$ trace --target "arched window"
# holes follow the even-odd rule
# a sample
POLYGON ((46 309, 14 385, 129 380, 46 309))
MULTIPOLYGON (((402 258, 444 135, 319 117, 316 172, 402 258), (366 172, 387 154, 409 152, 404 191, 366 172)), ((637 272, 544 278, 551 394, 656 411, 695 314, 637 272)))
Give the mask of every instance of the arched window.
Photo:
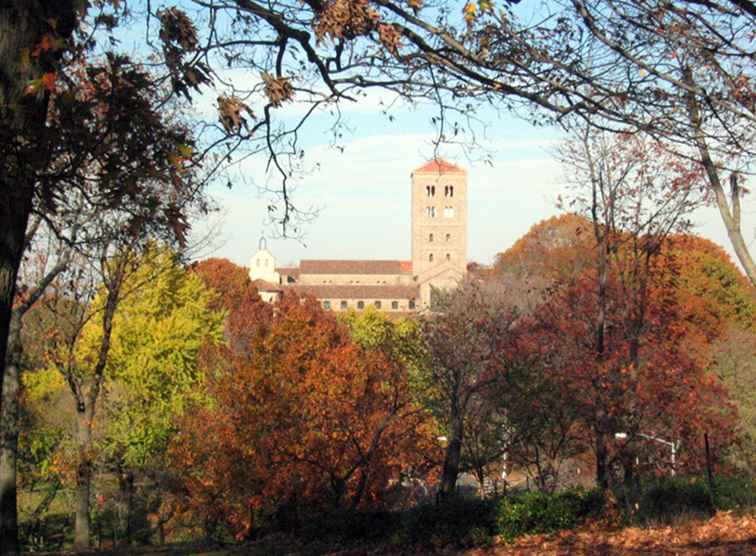
POLYGON ((393 310, 397 310, 399 309, 399 305, 398 301, 392 301, 391 304, 391 309, 393 310))
POLYGON ((451 239, 451 235, 450 233, 446 233, 445 239, 448 243, 451 239))
POLYGON ((433 186, 431 186, 431 196, 435 197, 435 185, 433 186))
POLYGON ((413 298, 411 301, 410 299, 408 306, 410 310, 416 309, 415 308, 415 301, 413 298))
POLYGON ((434 255, 431 253, 428 258, 429 262, 433 262, 434 258, 434 255))
POLYGON ((430 233, 428 239, 429 242, 433 242, 434 240, 434 234, 432 233, 430 233))
POLYGON ((435 196, 435 186, 432 186, 428 185, 427 187, 426 185, 426 196, 430 198, 435 196))
POLYGON ((445 257, 447 262, 451 260, 451 256, 450 253, 446 253, 445 257))
POLYGON ((430 206, 426 207, 426 215, 429 217, 434 218, 436 213, 435 208, 434 206, 430 206))
POLYGON ((329 310, 331 309, 331 304, 330 300, 324 300, 322 303, 324 309, 329 310))
POLYGON ((453 197, 454 193, 454 187, 451 185, 449 185, 445 187, 445 196, 448 197, 453 197))
POLYGON ((346 300, 342 300, 340 303, 340 307, 342 310, 346 310, 348 307, 348 303, 346 300))
POLYGON ((380 300, 376 300, 374 303, 375 308, 377 309, 381 309, 382 305, 381 301, 380 300))
POLYGON ((364 309, 364 301, 361 301, 361 300, 357 302, 357 309, 359 310, 364 309))

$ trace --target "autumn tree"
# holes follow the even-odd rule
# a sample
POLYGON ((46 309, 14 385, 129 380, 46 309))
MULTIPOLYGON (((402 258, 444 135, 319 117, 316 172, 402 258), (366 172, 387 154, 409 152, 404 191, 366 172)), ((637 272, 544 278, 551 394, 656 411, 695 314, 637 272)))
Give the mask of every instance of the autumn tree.
POLYGON ((228 316, 225 321, 224 336, 231 349, 246 350, 251 340, 259 332, 259 328, 267 325, 270 321, 273 310, 270 304, 263 302, 249 277, 247 270, 225 259, 210 258, 196 263, 192 265, 192 270, 196 273, 206 286, 216 292, 216 297, 212 304, 213 309, 226 309, 228 316))
MULTIPOLYGON (((476 428, 481 433, 483 424, 494 429, 490 438, 494 443, 486 447, 484 460, 491 461, 500 457, 506 450, 506 432, 501 425, 504 421, 506 406, 498 396, 506 375, 514 366, 514 341, 519 313, 513 304, 495 288, 474 282, 465 282, 452 292, 437 291, 437 303, 433 313, 423 321, 423 334, 428 354, 427 373, 424 377, 425 400, 445 433, 446 443, 439 493, 442 500, 454 495, 458 474, 465 469, 468 460, 482 454, 469 444, 475 437, 465 438, 474 425, 473 420, 480 421, 476 428)), ((475 468, 485 464, 478 458, 475 468)))
POLYGON ((131 502, 135 493, 135 480, 145 478, 155 480, 161 469, 167 444, 173 434, 175 421, 193 401, 203 397, 202 381, 203 375, 199 367, 199 353, 205 344, 220 341, 224 312, 209 309, 215 300, 214 292, 207 289, 197 275, 186 270, 176 254, 165 248, 154 248, 140 257, 137 268, 123 284, 125 302, 120 303, 114 315, 110 349, 104 374, 107 402, 102 412, 101 438, 98 445, 108 468, 118 475, 123 496, 127 503, 126 516, 126 538, 130 541, 131 502))
POLYGON ((222 348, 210 352, 205 362, 211 403, 198 406, 186 415, 172 448, 173 460, 183 482, 185 508, 202 518, 207 529, 226 526, 240 538, 250 534, 268 516, 290 523, 305 511, 351 509, 382 506, 404 472, 422 473, 427 460, 423 452, 433 449, 435 443, 424 410, 411 399, 405 369, 378 352, 366 351, 351 341, 348 330, 314 301, 286 296, 277 306, 269 326, 257 329, 245 350, 222 348))

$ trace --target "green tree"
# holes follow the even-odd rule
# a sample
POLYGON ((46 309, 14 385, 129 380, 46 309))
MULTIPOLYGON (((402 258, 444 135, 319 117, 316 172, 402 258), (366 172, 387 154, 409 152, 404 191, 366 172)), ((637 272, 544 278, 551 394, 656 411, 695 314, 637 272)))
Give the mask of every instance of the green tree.
POLYGON ((118 474, 122 497, 126 504, 126 538, 130 542, 132 532, 131 519, 135 477, 146 475, 155 479, 165 450, 174 428, 175 418, 182 415, 188 402, 202 397, 201 383, 203 375, 198 365, 201 351, 206 342, 218 342, 221 338, 225 311, 211 309, 218 296, 206 287, 196 274, 185 269, 175 254, 166 249, 155 249, 143 256, 137 271, 124 283, 125 295, 131 296, 131 302, 121 304, 114 316, 111 347, 105 372, 108 402, 105 408, 104 429, 101 447, 109 467, 118 474))

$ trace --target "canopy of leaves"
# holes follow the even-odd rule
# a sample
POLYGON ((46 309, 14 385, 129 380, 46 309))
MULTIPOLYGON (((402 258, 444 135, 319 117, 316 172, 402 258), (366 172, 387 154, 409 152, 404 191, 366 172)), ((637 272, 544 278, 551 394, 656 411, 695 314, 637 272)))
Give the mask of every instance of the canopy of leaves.
POLYGON ((256 328, 244 350, 233 350, 220 347, 208 353, 205 360, 211 404, 198 406, 184 417, 180 433, 172 444, 172 461, 179 471, 186 495, 183 500, 187 509, 211 522, 224 524, 241 537, 258 525, 252 515, 263 516, 285 507, 301 512, 319 509, 379 507, 387 503, 402 474, 423 473, 435 442, 425 412, 411 400, 404 367, 387 359, 381 351, 366 351, 351 341, 348 331, 315 302, 286 297, 276 308, 269 326, 256 328))

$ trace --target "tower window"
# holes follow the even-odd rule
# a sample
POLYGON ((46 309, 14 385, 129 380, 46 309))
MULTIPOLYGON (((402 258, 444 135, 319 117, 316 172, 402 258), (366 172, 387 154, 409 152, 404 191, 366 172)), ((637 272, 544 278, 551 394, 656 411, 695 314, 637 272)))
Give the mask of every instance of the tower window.
POLYGON ((360 309, 364 309, 364 301, 361 301, 361 300, 357 302, 357 309, 362 310, 360 309))
POLYGON ((450 261, 451 260, 451 256, 450 253, 446 253, 445 257, 446 261, 450 261))
POLYGON ((376 300, 374 303, 375 308, 377 309, 381 309, 382 304, 380 300, 376 300))
POLYGON ((454 217, 454 207, 450 206, 445 206, 443 212, 444 219, 445 218, 450 218, 454 217))
POLYGON ((348 307, 348 303, 346 300, 342 300, 340 303, 340 307, 342 310, 346 310, 348 307))
POLYGON ((430 206, 426 207, 426 215, 429 217, 434 218, 436 213, 435 208, 434 206, 430 206))
POLYGON ((434 234, 432 233, 430 233, 428 239, 429 242, 433 242, 434 240, 434 234))
POLYGON ((394 310, 398 310, 399 306, 398 301, 392 301, 391 304, 391 309, 394 310))
POLYGON ((448 243, 451 239, 451 235, 450 233, 446 233, 445 239, 448 243))
POLYGON ((428 258, 429 262, 433 262, 434 258, 434 255, 431 253, 428 258))

